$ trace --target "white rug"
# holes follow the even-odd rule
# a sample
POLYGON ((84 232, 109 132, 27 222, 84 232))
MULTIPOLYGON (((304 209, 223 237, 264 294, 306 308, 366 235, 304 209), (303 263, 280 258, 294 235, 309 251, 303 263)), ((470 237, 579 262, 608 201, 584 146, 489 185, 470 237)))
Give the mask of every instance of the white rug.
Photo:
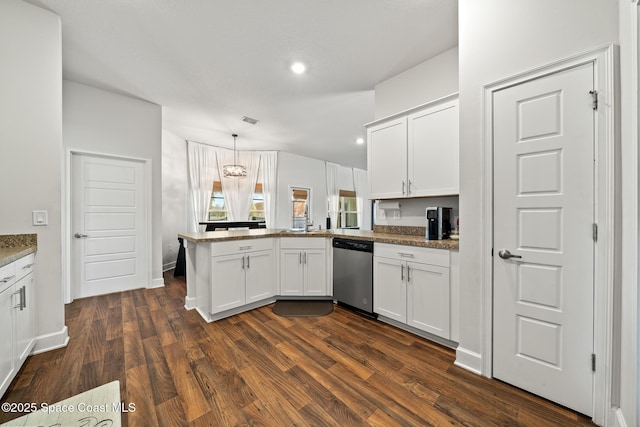
MULTIPOLYGON (((37 405, 37 411, 0 425, 3 426, 28 426, 51 427, 55 426, 74 427, 121 427, 121 409, 119 381, 114 381, 71 397, 57 403, 37 405)), ((2 410, 6 410, 4 406, 11 403, 5 403, 2 410)))

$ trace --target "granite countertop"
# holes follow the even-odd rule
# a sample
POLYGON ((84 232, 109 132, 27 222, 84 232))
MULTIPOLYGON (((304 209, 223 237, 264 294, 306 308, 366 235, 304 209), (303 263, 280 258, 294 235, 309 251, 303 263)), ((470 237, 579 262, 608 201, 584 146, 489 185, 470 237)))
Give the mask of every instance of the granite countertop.
POLYGON ((217 242, 258 238, 279 237, 321 237, 328 238, 337 237, 376 242, 421 247, 451 250, 458 250, 459 240, 437 240, 427 241, 423 235, 411 235, 365 230, 355 230, 343 229, 327 231, 325 230, 316 230, 308 232, 292 232, 288 230, 278 229, 254 229, 249 230, 217 231, 213 232, 181 233, 177 236, 194 243, 217 242))
POLYGON ((37 248, 37 234, 25 234, 23 235, 0 235, 0 267, 4 266, 32 253, 36 252, 37 248))

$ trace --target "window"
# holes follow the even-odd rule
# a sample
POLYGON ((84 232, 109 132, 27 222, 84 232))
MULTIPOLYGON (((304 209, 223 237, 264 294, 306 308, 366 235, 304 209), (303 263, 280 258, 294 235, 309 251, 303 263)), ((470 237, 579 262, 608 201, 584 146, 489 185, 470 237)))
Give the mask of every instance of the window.
POLYGON ((358 228, 357 217, 357 206, 356 195, 354 191, 340 190, 339 194, 338 219, 337 228, 358 228))
POLYGON ((209 221, 223 221, 227 219, 227 211, 224 196, 222 192, 221 182, 215 181, 213 184, 209 213, 208 217, 209 221))
MULTIPOLYGON (((220 181, 214 181, 213 185, 208 218, 209 221, 226 221, 228 218, 227 213, 227 209, 221 183, 220 181)), ((264 196, 261 183, 257 183, 254 192, 252 205, 250 209, 248 220, 265 220, 264 200, 264 196)))
POLYGON ((263 195, 262 183, 257 183, 254 191, 252 205, 250 209, 249 216, 249 220, 265 220, 264 193, 263 195))

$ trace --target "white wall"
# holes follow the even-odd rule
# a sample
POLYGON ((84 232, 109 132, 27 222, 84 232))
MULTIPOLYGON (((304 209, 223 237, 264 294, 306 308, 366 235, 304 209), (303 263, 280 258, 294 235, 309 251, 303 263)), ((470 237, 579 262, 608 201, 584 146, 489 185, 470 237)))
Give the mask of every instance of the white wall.
POLYGON ((320 224, 324 230, 327 213, 327 199, 325 174, 326 174, 324 161, 301 156, 285 152, 278 152, 278 183, 277 206, 277 216, 276 220, 277 228, 291 228, 291 209, 289 191, 290 186, 297 187, 312 188, 311 210, 312 208, 311 216, 315 229, 320 224))
POLYGON ((162 237, 163 243, 162 256, 163 270, 174 268, 177 257, 178 248, 177 233, 187 232, 188 219, 187 215, 188 191, 187 148, 186 141, 169 131, 163 128, 162 133, 162 237))
POLYGON ((0 211, 0 234, 24 234, 37 233, 38 241, 35 276, 36 320, 36 332, 39 337, 35 351, 65 344, 67 337, 64 316, 61 259, 61 207, 62 87, 61 26, 59 17, 38 7, 16 0, 2 0, 0 4, 0 101, 0 192, 3 202, 0 211), (49 226, 32 226, 31 210, 48 210, 49 226))
POLYGON ((161 141, 161 106, 149 102, 70 81, 63 80, 63 138, 65 149, 74 149, 98 153, 145 159, 150 159, 152 167, 152 217, 151 232, 152 236, 151 261, 151 286, 162 285, 162 164, 161 141))
POLYGON ((455 47, 382 82, 378 83, 375 87, 375 118, 379 119, 408 109, 432 100, 440 98, 458 91, 458 47, 455 47))
POLYGON ((481 303, 482 299, 480 278, 482 273, 480 256, 481 250, 482 224, 479 213, 482 209, 482 110, 482 85, 580 53, 618 41, 618 3, 610 0, 542 0, 534 2, 515 2, 511 0, 459 0, 460 119, 460 215, 461 229, 460 252, 461 273, 460 330, 460 347, 470 352, 474 352, 482 356, 483 350, 484 323, 481 303))
POLYGON ((400 203, 399 218, 395 217, 393 210, 385 210, 385 213, 381 213, 378 204, 376 204, 376 212, 375 225, 402 226, 413 226, 426 227, 426 207, 448 207, 452 208, 452 227, 455 227, 455 220, 459 215, 459 200, 458 196, 448 196, 446 197, 430 197, 406 199, 402 199, 396 200, 400 203))

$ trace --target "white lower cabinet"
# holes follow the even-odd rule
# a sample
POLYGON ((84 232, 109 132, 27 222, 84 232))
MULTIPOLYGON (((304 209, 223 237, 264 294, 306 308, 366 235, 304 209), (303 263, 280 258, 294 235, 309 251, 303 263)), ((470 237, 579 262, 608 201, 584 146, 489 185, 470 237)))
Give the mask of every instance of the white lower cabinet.
POLYGON ((0 323, 3 327, 3 338, 0 342, 0 395, 4 394, 16 374, 32 350, 35 343, 35 323, 34 319, 35 311, 33 304, 34 281, 33 277, 34 255, 31 254, 0 268, 0 323))
POLYGON ((385 244, 374 244, 374 312, 385 317, 446 339, 450 339, 450 291, 449 268, 449 251, 437 249, 419 248, 385 244))
POLYGON ((211 299, 210 314, 219 313, 269 298, 275 296, 275 260, 272 239, 259 239, 263 241, 244 241, 240 244, 227 242, 217 244, 212 249, 211 268, 211 299))
POLYGON ((297 237, 295 238, 282 238, 280 256, 280 295, 285 296, 330 296, 332 292, 328 292, 327 255, 326 244, 327 238, 307 238, 297 237))

